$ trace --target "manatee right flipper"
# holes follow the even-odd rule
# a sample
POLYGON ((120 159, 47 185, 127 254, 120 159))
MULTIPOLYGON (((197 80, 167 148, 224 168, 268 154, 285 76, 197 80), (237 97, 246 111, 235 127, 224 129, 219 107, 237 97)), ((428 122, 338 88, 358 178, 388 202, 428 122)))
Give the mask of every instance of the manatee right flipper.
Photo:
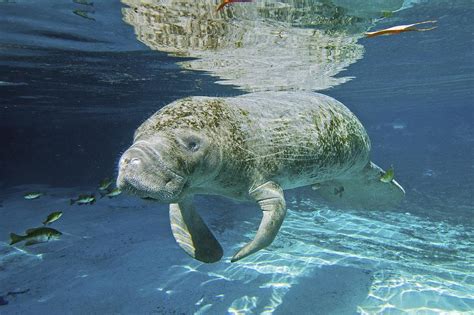
POLYGON ((274 182, 269 181, 251 190, 249 193, 252 198, 257 201, 263 213, 263 217, 259 226, 257 233, 252 241, 248 243, 232 257, 231 262, 237 261, 270 245, 276 236, 284 220, 286 213, 286 205, 282 188, 274 182))
POLYGON ((192 257, 200 261, 207 263, 211 263, 219 261, 223 254, 223 250, 221 246, 195 209, 192 203, 192 198, 187 198, 181 202, 173 204, 170 204, 170 217, 172 233, 176 241, 185 252, 192 257))

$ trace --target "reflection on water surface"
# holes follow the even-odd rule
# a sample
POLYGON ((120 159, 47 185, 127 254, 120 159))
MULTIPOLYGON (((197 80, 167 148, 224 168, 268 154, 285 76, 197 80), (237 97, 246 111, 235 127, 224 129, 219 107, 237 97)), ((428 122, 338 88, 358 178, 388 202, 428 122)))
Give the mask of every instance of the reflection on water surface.
POLYGON ((334 77, 340 72, 363 56, 363 47, 357 41, 374 21, 380 18, 385 14, 401 8, 404 1, 379 1, 366 5, 359 1, 257 1, 257 3, 233 3, 217 13, 215 9, 217 1, 210 0, 189 2, 183 0, 155 1, 122 0, 128 7, 123 9, 124 20, 133 26, 138 39, 152 49, 171 53, 175 55, 198 58, 180 63, 183 68, 206 71, 222 79, 218 83, 234 85, 246 91, 281 90, 322 90, 346 82, 350 77, 334 77))

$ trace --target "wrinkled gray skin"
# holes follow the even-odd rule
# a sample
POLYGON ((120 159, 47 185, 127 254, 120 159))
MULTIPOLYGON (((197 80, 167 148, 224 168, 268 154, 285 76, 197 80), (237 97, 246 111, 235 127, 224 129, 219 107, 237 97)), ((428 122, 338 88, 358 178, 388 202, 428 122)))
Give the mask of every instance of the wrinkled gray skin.
MULTIPOLYGON (((263 218, 254 240, 249 243, 233 257, 232 262, 241 259, 267 246, 273 241, 284 218, 286 210, 283 190, 303 186, 316 184, 324 187, 325 183, 338 183, 360 177, 369 170, 376 168, 377 175, 381 170, 369 162, 370 141, 361 123, 344 105, 329 97, 320 94, 303 92, 263 92, 228 98, 194 97, 178 100, 166 106, 153 115, 136 130, 133 144, 122 156, 119 163, 118 187, 141 197, 148 197, 170 204, 170 215, 172 230, 179 245, 192 257, 205 262, 216 262, 222 257, 222 248, 194 209, 191 198, 196 194, 216 194, 240 200, 252 200, 258 203, 263 212, 263 218)), ((343 196, 340 189, 327 184, 329 195, 343 196)), ((395 181, 392 186, 399 190, 395 181)))

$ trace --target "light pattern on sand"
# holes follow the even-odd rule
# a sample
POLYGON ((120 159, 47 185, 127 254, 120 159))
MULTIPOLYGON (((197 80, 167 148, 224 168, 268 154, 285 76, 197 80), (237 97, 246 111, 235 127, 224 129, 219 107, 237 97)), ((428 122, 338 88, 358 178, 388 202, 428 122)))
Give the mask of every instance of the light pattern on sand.
POLYGON ((6 278, 9 273, 14 272, 18 268, 24 268, 27 266, 34 266, 42 261, 42 254, 37 254, 31 253, 26 250, 10 246, 2 242, 0 245, 0 280, 6 278))
MULTIPOLYGON (((449 312, 466 313, 474 311, 474 255, 472 227, 459 225, 454 226, 446 222, 435 222, 406 213, 393 212, 332 210, 326 206, 307 200, 297 201, 289 201, 289 211, 279 235, 269 250, 263 250, 235 264, 221 264, 211 272, 205 271, 207 267, 196 262, 191 266, 175 266, 167 286, 176 287, 189 272, 205 272, 208 278, 202 285, 215 281, 242 281, 247 284, 265 274, 270 279, 259 287, 272 290, 270 295, 246 295, 236 299, 229 305, 228 312, 234 314, 242 314, 256 312, 271 313, 278 310, 286 303, 291 304, 296 301, 285 301, 285 297, 304 277, 311 277, 315 270, 328 266, 354 267, 371 274, 371 282, 363 300, 357 306, 357 311, 364 314, 392 312, 449 312)), ((243 222, 236 230, 224 232, 220 237, 230 241, 239 238, 239 233, 244 233, 249 240, 258 222, 257 218, 251 222, 243 222)), ((320 286, 316 277, 314 287, 320 286)), ((237 244, 231 252, 239 249, 237 244)), ((213 306, 207 306, 212 313, 213 306)), ((310 285, 306 290, 312 290, 310 285)), ((334 274, 328 278, 338 276, 334 274)))
MULTIPOLYGON (((303 314, 316 308, 322 313, 397 313, 410 312, 467 314, 474 312, 474 254, 472 221, 466 220, 462 224, 414 215, 421 212, 411 204, 402 211, 369 211, 339 210, 305 194, 304 189, 287 192, 288 215, 276 240, 270 247, 233 264, 229 262, 231 255, 254 235, 260 219, 258 207, 252 204, 234 203, 218 198, 198 198, 200 211, 223 246, 227 257, 215 264, 203 264, 186 256, 176 244, 170 232, 167 206, 125 197, 108 200, 79 210, 75 207, 65 209, 65 218, 56 224, 64 234, 61 240, 30 247, 9 247, 5 238, 0 247, 0 282, 3 286, 0 295, 30 289, 29 293, 8 298, 10 307, 23 310, 33 306, 44 309, 59 309, 69 298, 69 292, 93 292, 99 299, 88 309, 138 310, 145 313, 157 307, 163 313, 234 314, 288 314, 295 310, 303 314)), ((51 195, 64 197, 46 197, 37 201, 34 208, 27 207, 32 204, 22 198, 23 190, 5 199, 4 204, 8 211, 2 230, 19 231, 33 225, 52 209, 65 202, 78 192, 41 187, 51 195)), ((69 305, 76 310, 82 309, 88 293, 69 305)))

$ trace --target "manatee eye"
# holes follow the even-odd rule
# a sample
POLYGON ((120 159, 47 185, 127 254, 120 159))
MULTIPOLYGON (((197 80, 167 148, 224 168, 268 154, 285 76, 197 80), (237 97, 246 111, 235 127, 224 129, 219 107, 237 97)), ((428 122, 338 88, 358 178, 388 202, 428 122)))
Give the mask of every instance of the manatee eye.
POLYGON ((199 145, 198 143, 194 141, 190 141, 188 144, 188 148, 192 151, 194 152, 198 150, 199 149, 199 145))
POLYGON ((190 136, 192 137, 187 137, 183 139, 182 138, 182 143, 186 148, 188 150, 194 152, 198 151, 200 147, 200 140, 196 137, 190 136))

